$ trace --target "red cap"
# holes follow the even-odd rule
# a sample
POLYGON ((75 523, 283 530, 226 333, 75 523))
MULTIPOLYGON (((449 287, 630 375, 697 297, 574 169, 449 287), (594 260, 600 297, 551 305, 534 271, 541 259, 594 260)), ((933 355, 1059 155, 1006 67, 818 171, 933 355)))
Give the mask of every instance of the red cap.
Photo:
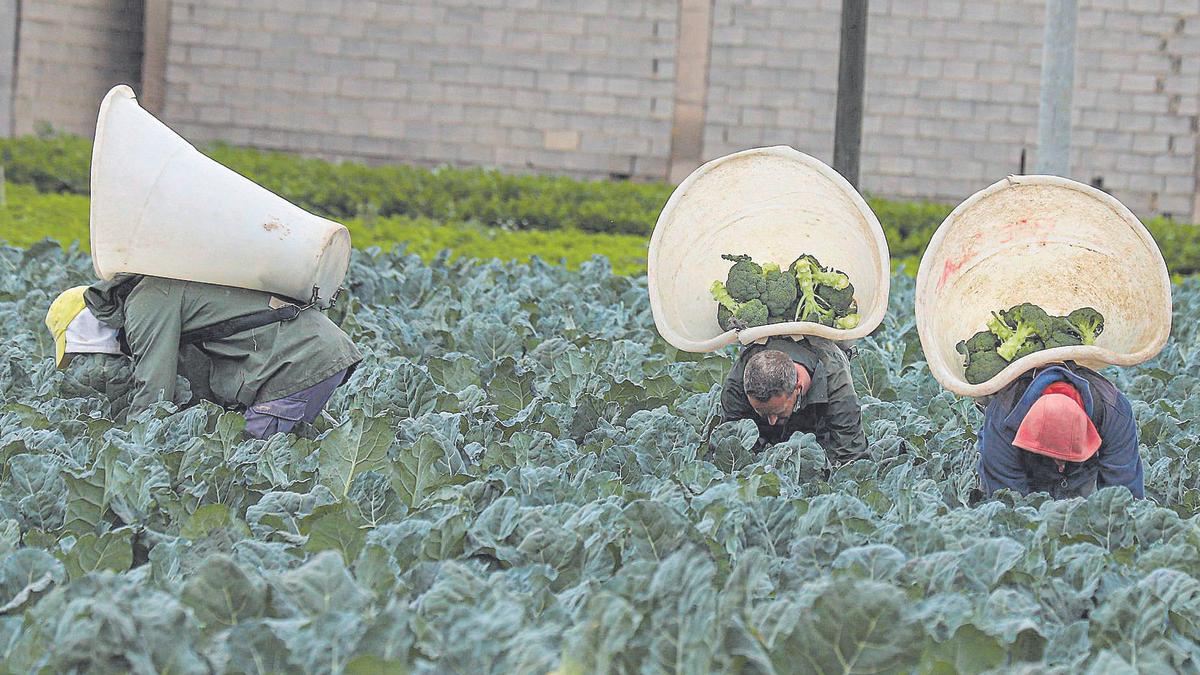
POLYGON ((1047 387, 1025 416, 1017 432, 1013 445, 1029 451, 1059 460, 1071 462, 1082 462, 1093 456, 1103 442, 1094 425, 1086 413, 1079 393, 1072 385, 1062 382, 1057 382, 1047 387))

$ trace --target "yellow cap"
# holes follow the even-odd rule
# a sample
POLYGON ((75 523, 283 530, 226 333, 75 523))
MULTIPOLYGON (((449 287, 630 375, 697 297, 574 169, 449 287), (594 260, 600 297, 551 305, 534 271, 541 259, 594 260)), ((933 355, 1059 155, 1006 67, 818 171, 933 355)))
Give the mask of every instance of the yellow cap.
POLYGON ((69 326, 85 307, 84 294, 88 286, 77 286, 62 292, 51 304, 46 316, 45 322, 55 341, 55 353, 56 365, 61 366, 66 349, 66 331, 69 326))

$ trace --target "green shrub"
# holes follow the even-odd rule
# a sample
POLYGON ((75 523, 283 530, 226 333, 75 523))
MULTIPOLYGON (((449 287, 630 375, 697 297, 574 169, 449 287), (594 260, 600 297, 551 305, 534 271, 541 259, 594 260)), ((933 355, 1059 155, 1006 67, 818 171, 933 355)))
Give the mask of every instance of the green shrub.
POLYGON ((3 164, 7 180, 15 183, 36 186, 40 191, 88 194, 90 186, 89 170, 92 145, 90 141, 76 136, 54 134, 45 130, 39 135, 0 139, 0 160, 3 164))
MULTIPOLYGON (((673 188, 669 184, 577 180, 568 177, 512 174, 481 168, 425 168, 403 165, 371 167, 351 162, 340 163, 215 144, 205 150, 214 159, 310 211, 350 224, 358 245, 404 241, 411 236, 433 242, 433 227, 449 228, 446 232, 472 232, 455 241, 475 252, 479 246, 508 258, 530 253, 523 245, 533 242, 573 252, 585 241, 607 251, 616 240, 590 240, 585 235, 606 233, 631 236, 643 246, 673 188), (484 235, 483 227, 500 230, 562 231, 563 237, 540 239, 484 235), (377 234, 355 227, 355 219, 379 225, 377 234), (496 242, 517 247, 512 257, 496 242), (396 219, 393 226, 378 224, 385 219, 396 219)), ((0 157, 5 167, 13 199, 7 213, 0 213, 0 232, 13 243, 28 244, 48 234, 57 238, 86 240, 86 199, 75 217, 71 201, 33 200, 34 192, 87 194, 91 142, 78 137, 44 133, 36 136, 0 140, 0 157)), ((946 204, 867 199, 885 230, 893 261, 912 274, 933 233, 954 207, 946 204)), ((1174 275, 1200 272, 1200 229, 1160 218, 1145 223, 1159 244, 1174 275)), ((541 254, 552 259, 558 255, 549 249, 541 254)), ((472 257, 491 257, 467 252, 472 257)))
MULTIPOLYGON (((398 244, 429 261, 440 252, 449 249, 458 257, 527 261, 531 256, 577 268, 595 254, 607 256, 618 274, 633 275, 645 273, 647 242, 644 236, 591 233, 564 230, 548 231, 515 231, 486 227, 473 223, 444 223, 425 218, 366 216, 343 221, 351 231, 352 241, 358 249, 375 246, 388 251, 398 244)), ((7 184, 7 205, 0 208, 0 242, 25 247, 48 237, 66 246, 76 241, 84 251, 88 249, 89 199, 80 195, 39 193, 34 186, 7 184)))

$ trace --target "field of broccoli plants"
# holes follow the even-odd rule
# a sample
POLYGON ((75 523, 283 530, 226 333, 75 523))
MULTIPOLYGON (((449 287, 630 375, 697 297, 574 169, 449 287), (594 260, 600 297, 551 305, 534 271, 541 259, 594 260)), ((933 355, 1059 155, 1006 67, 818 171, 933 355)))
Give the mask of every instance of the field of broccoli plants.
POLYGON ((0 308, 6 328, 0 357, 0 669, 11 672, 252 673, 708 673, 1195 672, 1200 666, 1200 535, 1196 416, 1200 413, 1199 284, 1177 285, 1175 337, 1156 362, 1113 375, 1131 398, 1141 430, 1149 501, 1110 487, 1084 502, 1009 495, 977 504, 973 444, 980 415, 971 403, 941 391, 924 367, 911 318, 912 279, 896 277, 892 314, 852 361, 871 443, 871 458, 831 471, 811 437, 799 435, 761 455, 750 454, 752 423, 716 424, 719 387, 731 354, 691 355, 671 351, 653 330, 644 279, 616 276, 600 258, 575 271, 541 264, 489 263, 357 253, 350 274, 352 297, 335 315, 360 344, 368 359, 330 404, 331 417, 305 436, 242 441, 240 416, 206 404, 176 411, 167 404, 128 421, 81 376, 56 372, 42 318, 53 293, 92 276, 86 256, 43 245, 0 249, 0 308))

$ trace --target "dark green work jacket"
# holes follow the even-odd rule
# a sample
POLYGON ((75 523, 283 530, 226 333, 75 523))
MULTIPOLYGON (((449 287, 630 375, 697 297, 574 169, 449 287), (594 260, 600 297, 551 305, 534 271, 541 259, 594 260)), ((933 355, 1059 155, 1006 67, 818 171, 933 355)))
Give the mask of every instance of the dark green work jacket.
POLYGON ((831 461, 840 464, 866 456, 867 444, 861 421, 861 410, 853 385, 848 358, 841 348, 827 339, 809 336, 799 341, 786 337, 772 337, 764 344, 752 344, 743 349, 725 381, 722 396, 722 421, 753 419, 759 428, 760 445, 771 445, 785 441, 796 432, 813 433, 831 461), (812 386, 798 403, 798 408, 784 423, 771 426, 753 410, 747 398, 743 383, 743 375, 747 361, 756 353, 767 349, 782 351, 812 373, 812 386))
MULTIPOLYGON (((131 405, 137 411, 160 399, 173 399, 181 334, 270 308, 271 294, 259 291, 155 277, 120 277, 91 286, 85 294, 85 302, 98 319, 113 328, 123 329, 132 353, 137 390, 131 405)), ((348 336, 322 313, 313 309, 303 311, 292 321, 271 324, 218 339, 197 343, 197 347, 212 361, 210 384, 214 397, 222 404, 248 406, 290 395, 314 385, 358 363, 362 357, 348 336)))

